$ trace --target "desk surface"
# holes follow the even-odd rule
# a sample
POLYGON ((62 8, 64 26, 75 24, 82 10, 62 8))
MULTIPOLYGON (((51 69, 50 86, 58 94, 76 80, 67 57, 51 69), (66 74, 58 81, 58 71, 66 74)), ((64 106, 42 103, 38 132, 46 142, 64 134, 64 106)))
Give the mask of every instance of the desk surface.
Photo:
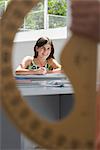
POLYGON ((49 73, 51 74, 38 75, 13 75, 17 78, 29 78, 36 79, 37 78, 39 79, 46 78, 44 79, 49 78, 67 78, 65 74, 61 73, 49 73))
POLYGON ((71 86, 69 85, 65 87, 47 87, 43 86, 45 87, 33 86, 17 86, 23 96, 27 96, 38 95, 49 95, 64 94, 72 94, 73 92, 73 90, 71 86))
POLYGON ((73 92, 73 90, 71 85, 67 77, 63 74, 47 74, 45 75, 19 75, 15 76, 17 82, 17 86, 21 92, 21 93, 23 96, 36 95, 47 95, 64 94, 72 94, 73 92))

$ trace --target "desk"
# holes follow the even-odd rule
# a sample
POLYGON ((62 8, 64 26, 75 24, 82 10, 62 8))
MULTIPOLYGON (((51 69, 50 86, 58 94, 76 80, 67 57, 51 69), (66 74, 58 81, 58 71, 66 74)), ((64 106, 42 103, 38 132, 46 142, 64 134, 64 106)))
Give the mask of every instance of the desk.
POLYGON ((64 74, 49 74, 45 75, 35 75, 31 76, 33 75, 23 76, 16 76, 17 82, 17 86, 20 90, 22 95, 24 96, 39 95, 45 95, 62 94, 70 94, 68 93, 72 94, 73 92, 73 90, 69 80, 68 79, 64 74))
MULTIPOLYGON (((33 110, 42 115, 39 116, 42 117, 43 117, 49 120, 50 121, 56 121, 63 118, 70 112, 70 108, 74 107, 73 106, 74 101, 73 100, 73 91, 71 85, 63 75, 59 75, 55 74, 57 75, 51 75, 51 78, 48 74, 48 76, 44 78, 44 76, 31 76, 32 82, 24 82, 26 83, 21 82, 17 82, 17 86, 24 98, 33 110), (56 82, 56 86, 55 84, 56 82)), ((3 150, 7 149, 14 150, 18 149, 19 150, 36 150, 36 145, 27 140, 24 136, 19 133, 9 121, 6 117, 3 111, 2 112, 2 118, 1 122, 2 128, 2 142, 1 149, 3 150)), ((24 76, 23 79, 23 81, 27 80, 28 78, 29 80, 30 76, 24 76)), ((17 79, 19 78, 17 75, 17 79)))

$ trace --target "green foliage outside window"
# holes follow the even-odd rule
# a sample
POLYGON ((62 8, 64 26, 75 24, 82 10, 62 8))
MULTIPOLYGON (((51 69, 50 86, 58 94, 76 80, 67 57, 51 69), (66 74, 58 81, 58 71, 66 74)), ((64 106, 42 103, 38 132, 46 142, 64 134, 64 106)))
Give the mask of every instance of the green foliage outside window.
POLYGON ((0 3, 0 17, 1 17, 5 9, 5 5, 3 0, 1 0, 0 3))
MULTIPOLYGON (((49 28, 63 27, 66 26, 66 17, 67 5, 66 0, 48 0, 48 12, 49 28)), ((44 27, 44 1, 46 0, 42 0, 40 1, 39 1, 37 5, 28 13, 24 20, 24 24, 21 28, 25 27, 26 31, 28 29, 32 29, 36 30, 39 29, 43 29, 44 27)), ((5 7, 5 1, 7 0, 0 0, 0 16, 2 16, 3 11, 4 13, 5 7)), ((10 1, 12 0, 8 0, 8 2, 10 1)))
POLYGON ((44 17, 43 13, 45 12, 42 11, 33 13, 32 10, 27 16, 25 19, 25 23, 26 29, 33 29, 37 30, 45 28, 44 27, 44 20, 43 22, 44 17))
POLYGON ((33 8, 27 15, 25 18, 25 28, 28 29, 35 29, 36 30, 45 28, 44 27, 44 0, 40 0, 42 1, 38 2, 36 6, 34 7, 33 8))
POLYGON ((66 0, 48 0, 48 13, 50 14, 57 15, 66 16, 66 11, 67 5, 66 0))
POLYGON ((48 7, 49 21, 49 28, 50 28, 65 27, 66 25, 66 21, 67 23, 66 18, 67 5, 66 0, 48 0, 48 7))
POLYGON ((40 0, 36 5, 35 8, 34 6, 32 10, 35 11, 41 11, 42 10, 43 12, 44 8, 44 0, 40 0))
MULTIPOLYGON (((65 27, 66 25, 66 15, 67 5, 66 0, 48 0, 48 12, 49 28, 65 27)), ((43 15, 44 9, 44 0, 42 0, 32 9, 31 13, 29 13, 25 19, 25 20, 26 23, 25 23, 27 30, 28 28, 33 29, 43 29, 44 27, 44 13, 43 15), (36 13, 37 11, 41 11, 37 13, 36 13)))

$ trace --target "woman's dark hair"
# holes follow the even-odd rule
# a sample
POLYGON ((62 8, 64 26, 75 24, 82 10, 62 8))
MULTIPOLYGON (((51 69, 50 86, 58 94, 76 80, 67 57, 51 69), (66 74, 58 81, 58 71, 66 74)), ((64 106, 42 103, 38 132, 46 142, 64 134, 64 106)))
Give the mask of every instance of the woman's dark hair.
POLYGON ((42 37, 38 39, 34 47, 34 58, 37 58, 38 54, 39 53, 35 50, 40 47, 41 47, 46 44, 50 44, 51 46, 51 52, 47 59, 47 60, 51 58, 54 58, 54 47, 52 41, 47 37, 42 37))

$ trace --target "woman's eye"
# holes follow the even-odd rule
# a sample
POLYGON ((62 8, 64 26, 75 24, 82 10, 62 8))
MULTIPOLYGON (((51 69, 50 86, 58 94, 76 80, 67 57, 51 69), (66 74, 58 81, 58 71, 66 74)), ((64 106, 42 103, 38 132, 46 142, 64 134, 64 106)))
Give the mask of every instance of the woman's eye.
POLYGON ((50 48, 47 49, 50 50, 50 48))

